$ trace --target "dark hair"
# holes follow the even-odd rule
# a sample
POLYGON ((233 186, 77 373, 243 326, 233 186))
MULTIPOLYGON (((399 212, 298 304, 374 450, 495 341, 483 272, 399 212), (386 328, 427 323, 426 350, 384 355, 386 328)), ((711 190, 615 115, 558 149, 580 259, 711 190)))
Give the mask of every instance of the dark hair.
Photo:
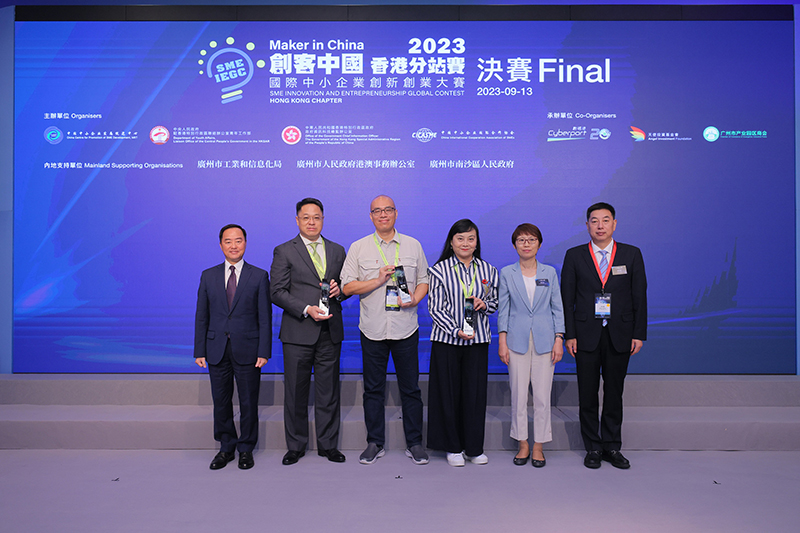
POLYGON ((219 238, 220 242, 222 242, 222 238, 225 231, 229 229, 236 228, 240 229, 242 232, 245 240, 246 242, 247 236, 246 232, 242 226, 235 224, 229 224, 222 227, 219 233, 219 238))
POLYGON ((315 198, 308 197, 301 200, 296 204, 296 214, 300 214, 299 213, 303 206, 311 204, 315 205, 319 207, 321 212, 324 214, 324 209, 323 205, 321 201, 315 198))
POLYGON ((612 219, 615 219, 615 210, 613 206, 605 202, 599 202, 592 205, 587 209, 586 218, 587 222, 589 220, 592 212, 596 210, 609 210, 612 216, 612 219))
POLYGON ((529 223, 523 223, 518 226, 514 231, 511 238, 512 245, 516 246, 516 241, 519 236, 524 235, 530 235, 534 236, 538 239, 540 246, 543 240, 541 232, 537 226, 529 223))
POLYGON ((459 233, 465 233, 474 230, 476 233, 476 247, 473 256, 480 259, 480 252, 481 248, 479 231, 477 226, 469 219, 461 219, 454 223, 449 232, 442 251, 437 263, 448 259, 454 255, 454 252, 451 245, 451 242, 454 236, 459 233))

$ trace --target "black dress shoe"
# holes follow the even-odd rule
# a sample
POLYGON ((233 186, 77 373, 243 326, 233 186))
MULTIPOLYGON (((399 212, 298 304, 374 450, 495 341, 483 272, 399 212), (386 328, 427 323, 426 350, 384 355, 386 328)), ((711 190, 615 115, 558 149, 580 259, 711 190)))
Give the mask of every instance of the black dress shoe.
POLYGON ((230 462, 234 460, 235 456, 234 452, 224 452, 220 451, 220 452, 216 454, 210 465, 210 470, 217 470, 223 468, 230 462))
POLYGON ((515 456, 513 460, 513 464, 519 466, 523 466, 527 463, 528 457, 529 456, 521 457, 517 457, 515 456))
POLYGON ((345 455, 335 448, 330 449, 318 449, 318 455, 321 456, 326 457, 329 461, 337 463, 342 463, 346 461, 345 455))
POLYGON ((291 465, 297 463, 299 459, 305 455, 305 451, 288 450, 282 460, 282 465, 291 465))
POLYGON ((543 454, 543 459, 541 460, 534 459, 531 455, 531 462, 533 467, 537 468, 541 468, 545 466, 546 464, 546 459, 543 454))
POLYGON ((611 465, 617 468, 624 469, 630 468, 630 463, 619 451, 615 450, 605 451, 602 454, 602 460, 604 460, 611 463, 611 465))
POLYGON ((596 469, 601 467, 601 453, 598 451, 588 451, 585 457, 584 462, 585 467, 592 469, 596 469))
POLYGON ((253 457, 252 452, 240 452, 239 455, 238 468, 244 470, 252 468, 254 465, 254 461, 253 457))

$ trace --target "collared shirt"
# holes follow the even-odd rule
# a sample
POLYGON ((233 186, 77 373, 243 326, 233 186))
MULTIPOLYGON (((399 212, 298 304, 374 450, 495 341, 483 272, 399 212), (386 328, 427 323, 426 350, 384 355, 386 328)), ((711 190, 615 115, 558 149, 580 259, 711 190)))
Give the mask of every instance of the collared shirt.
POLYGON ((301 240, 302 240, 310 256, 314 247, 310 247, 311 243, 320 243, 316 248, 316 250, 319 255, 321 259, 321 263, 324 270, 326 267, 326 256, 324 240, 320 235, 316 241, 311 241, 305 237, 300 233, 301 240))
POLYGON ((499 278, 497 269, 481 259, 473 258, 468 268, 454 256, 436 264, 429 269, 430 285, 428 300, 429 311, 432 321, 431 340, 456 345, 468 345, 476 343, 491 343, 491 334, 488 316, 498 309, 498 292, 499 278), (462 281, 468 292, 474 275, 476 280, 472 295, 486 302, 487 308, 474 313, 474 339, 468 340, 458 337, 458 331, 463 330, 465 297, 462 281))
MULTIPOLYGON (((348 251, 341 273, 341 287, 353 281, 366 281, 378 278, 380 268, 384 266, 384 261, 375 243, 376 238, 387 261, 392 265, 395 259, 396 246, 399 245, 399 264, 403 266, 409 291, 413 295, 417 285, 428 284, 428 263, 420 243, 415 238, 395 232, 393 238, 388 242, 382 240, 375 232, 353 243, 348 251)), ((406 339, 418 329, 417 305, 397 311, 387 311, 385 306, 386 302, 386 286, 394 283, 390 280, 371 292, 360 295, 360 312, 359 329, 368 339, 376 341, 406 339)))
POLYGON ((606 247, 602 249, 594 243, 594 241, 590 241, 594 254, 597 260, 597 265, 600 265, 603 256, 600 252, 603 250, 607 252, 606 255, 610 268, 611 264, 611 256, 613 249, 615 240, 614 242, 613 238, 610 243, 606 247))
MULTIPOLYGON (((236 283, 237 287, 241 277, 244 261, 240 260, 234 265, 236 274, 236 283)), ((231 273, 230 270, 231 263, 226 259, 224 263, 225 276, 224 277, 224 287, 227 288, 227 284, 231 273)))
MULTIPOLYGON (((610 243, 606 247, 602 249, 593 242, 595 241, 590 241, 591 243, 592 249, 597 261, 598 269, 600 265, 604 255, 601 251, 605 251, 607 253, 605 255, 607 259, 609 268, 612 266, 611 262, 614 245, 613 237, 610 243)), ((602 320, 603 327, 606 327, 608 322, 609 317, 602 320)))

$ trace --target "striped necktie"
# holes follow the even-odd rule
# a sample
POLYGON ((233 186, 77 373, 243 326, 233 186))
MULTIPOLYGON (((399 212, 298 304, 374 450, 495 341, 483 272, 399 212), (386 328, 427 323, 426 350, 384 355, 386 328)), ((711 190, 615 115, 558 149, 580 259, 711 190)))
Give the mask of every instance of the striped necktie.
MULTIPOLYGON (((607 253, 609 253, 605 250, 601 250, 602 258, 599 264, 600 271, 601 275, 601 282, 605 279, 608 268, 608 264, 607 253)), ((608 323, 607 319, 603 319, 603 326, 605 327, 608 323)))
POLYGON ((320 279, 324 278, 325 271, 323 266, 321 257, 317 251, 317 246, 321 243, 317 242, 312 242, 308 245, 312 247, 311 256, 313 260, 313 263, 320 279))
POLYGON ((605 278, 608 268, 608 264, 607 253, 609 253, 605 250, 601 250, 602 258, 599 264, 600 271, 601 275, 601 282, 605 278))

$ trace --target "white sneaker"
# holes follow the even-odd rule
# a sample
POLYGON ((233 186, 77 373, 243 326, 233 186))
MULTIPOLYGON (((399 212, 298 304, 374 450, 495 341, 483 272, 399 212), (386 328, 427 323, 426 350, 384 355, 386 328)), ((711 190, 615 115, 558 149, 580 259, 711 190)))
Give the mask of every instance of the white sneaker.
POLYGON ((463 453, 463 457, 468 460, 474 464, 478 465, 482 465, 487 464, 489 460, 487 455, 483 454, 476 456, 469 456, 463 453))
POLYGON ((464 457, 462 453, 447 453, 447 461, 450 466, 461 467, 465 466, 465 462, 464 457))

